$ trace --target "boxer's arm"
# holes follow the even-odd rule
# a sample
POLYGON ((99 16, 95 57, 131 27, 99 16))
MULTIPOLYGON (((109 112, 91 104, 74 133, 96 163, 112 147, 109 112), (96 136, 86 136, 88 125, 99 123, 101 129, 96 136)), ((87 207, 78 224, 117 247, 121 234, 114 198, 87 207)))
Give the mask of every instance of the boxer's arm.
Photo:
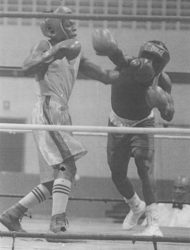
POLYGON ((172 83, 170 77, 164 72, 162 72, 159 77, 158 86, 159 86, 165 91, 169 93, 171 93, 172 87, 172 83))
POLYGON ((118 46, 116 41, 109 30, 107 29, 97 29, 93 32, 92 39, 92 44, 95 51, 97 55, 103 56, 107 56, 118 68, 120 68, 124 66, 128 66, 129 62, 129 60, 123 53, 123 52, 118 46))
POLYGON ((42 66, 45 66, 45 64, 48 64, 53 61, 53 58, 50 52, 50 49, 49 44, 46 40, 42 41, 34 47, 32 48, 28 57, 24 60, 22 68, 27 73, 35 73, 40 70, 42 66))
POLYGON ((113 63, 120 69, 124 67, 128 67, 132 59, 129 57, 124 55, 122 50, 118 48, 118 50, 113 53, 114 54, 108 56, 109 58, 112 62, 113 63))
POLYGON ((79 69, 80 73, 84 74, 85 76, 94 80, 100 81, 101 82, 105 84, 114 84, 118 82, 119 76, 119 72, 115 70, 106 70, 102 69, 102 67, 94 63, 88 59, 84 57, 82 57, 80 63, 79 69))
POLYGON ((172 88, 172 83, 170 78, 166 73, 162 73, 159 78, 158 85, 162 90, 163 91, 161 100, 164 104, 164 109, 160 109, 161 116, 164 120, 169 121, 171 121, 173 118, 175 111, 174 105, 174 101, 172 95, 171 96, 172 88))
POLYGON ((71 60, 78 56, 80 52, 81 48, 81 46, 79 42, 75 39, 69 39, 55 45, 55 46, 50 47, 49 42, 45 41, 45 40, 40 42, 39 44, 32 49, 30 54, 26 59, 23 64, 23 69, 25 72, 32 73, 38 72, 41 68, 45 66, 45 67, 54 61, 58 59, 61 59, 65 57, 69 60, 71 60))
POLYGON ((147 102, 151 108, 152 108, 156 107, 160 112, 161 117, 165 120, 167 121, 171 121, 173 118, 175 111, 174 106, 174 102, 171 94, 172 88, 172 83, 169 77, 166 73, 162 73, 159 78, 158 81, 158 83, 159 84, 150 86, 147 91, 147 102))

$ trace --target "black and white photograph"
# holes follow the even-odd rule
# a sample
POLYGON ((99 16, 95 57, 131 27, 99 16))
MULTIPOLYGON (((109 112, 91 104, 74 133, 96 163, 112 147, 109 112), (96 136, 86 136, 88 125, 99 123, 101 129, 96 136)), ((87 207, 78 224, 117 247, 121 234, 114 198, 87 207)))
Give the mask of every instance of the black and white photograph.
POLYGON ((190 59, 190 0, 0 0, 0 250, 190 250, 190 59))

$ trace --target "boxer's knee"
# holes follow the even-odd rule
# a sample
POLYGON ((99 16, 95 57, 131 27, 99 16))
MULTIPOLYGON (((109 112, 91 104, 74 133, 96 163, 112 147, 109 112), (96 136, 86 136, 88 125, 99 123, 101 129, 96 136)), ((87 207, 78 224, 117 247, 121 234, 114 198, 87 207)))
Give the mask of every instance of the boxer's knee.
POLYGON ((68 160, 56 166, 56 168, 54 170, 55 175, 55 179, 59 178, 63 178, 68 180, 72 182, 73 182, 74 178, 76 174, 76 170, 77 171, 75 162, 72 158, 71 160, 68 160))

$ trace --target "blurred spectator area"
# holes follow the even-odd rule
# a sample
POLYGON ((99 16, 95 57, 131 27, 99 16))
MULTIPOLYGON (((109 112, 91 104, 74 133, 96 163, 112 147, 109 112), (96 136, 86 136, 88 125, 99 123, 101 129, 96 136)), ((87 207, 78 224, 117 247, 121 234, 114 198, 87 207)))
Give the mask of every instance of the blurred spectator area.
MULTIPOLYGON (((54 9, 63 4, 71 8, 74 14, 107 15, 134 15, 157 16, 190 16, 190 0, 0 0, 0 10, 4 12, 41 12, 54 9)), ((79 27, 100 27, 117 28, 122 27, 129 29, 159 30, 190 30, 190 23, 184 21, 178 22, 158 22, 154 21, 150 22, 120 21, 102 21, 90 21, 78 20, 77 22, 79 27)), ((0 18, 0 25, 39 25, 39 19, 15 18, 0 18)))

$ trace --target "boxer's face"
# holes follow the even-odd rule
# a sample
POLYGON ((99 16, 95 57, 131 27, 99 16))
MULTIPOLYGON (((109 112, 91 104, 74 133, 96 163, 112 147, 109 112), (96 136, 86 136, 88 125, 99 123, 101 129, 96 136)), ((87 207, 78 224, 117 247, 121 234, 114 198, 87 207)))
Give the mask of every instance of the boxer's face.
POLYGON ((66 19, 62 21, 62 24, 63 28, 67 35, 69 39, 73 38, 77 36, 77 30, 75 21, 71 19, 66 19))

